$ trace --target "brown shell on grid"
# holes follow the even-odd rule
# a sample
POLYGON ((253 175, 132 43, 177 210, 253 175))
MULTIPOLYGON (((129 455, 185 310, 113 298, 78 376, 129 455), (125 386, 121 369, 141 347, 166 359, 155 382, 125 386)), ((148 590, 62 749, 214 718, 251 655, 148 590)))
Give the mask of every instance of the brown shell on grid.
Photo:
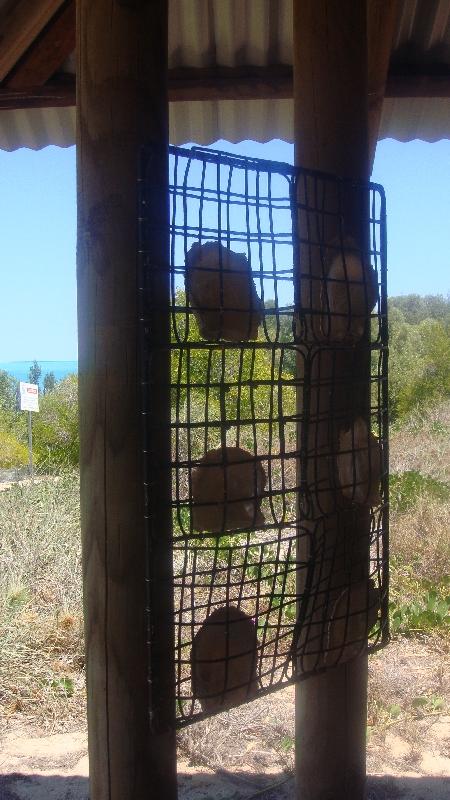
POLYGON ((379 616, 380 606, 379 592, 372 579, 360 581, 351 586, 346 588, 340 593, 333 606, 328 627, 327 647, 324 660, 326 665, 335 665, 349 660, 357 656, 366 650, 369 632, 377 622, 379 616))
POLYGON ((381 465, 380 443, 377 437, 369 431, 365 421, 359 416, 350 427, 340 431, 338 437, 337 472, 338 480, 343 496, 357 505, 370 507, 379 505, 381 501, 380 491, 381 465))
POLYGON ((189 302, 196 318, 201 336, 206 340, 246 341, 256 339, 262 316, 262 305, 257 293, 252 276, 250 265, 244 254, 234 252, 217 242, 209 242, 202 245, 198 243, 193 244, 186 256, 185 284, 189 302))
POLYGON ((369 331, 370 315, 378 300, 378 287, 377 274, 371 264, 364 260, 358 252, 356 243, 351 238, 345 238, 343 252, 338 252, 332 257, 330 266, 321 293, 321 333, 327 340, 336 342, 351 343, 358 341, 365 333, 369 331))
POLYGON ((256 626, 250 617, 235 606, 229 605, 215 610, 205 621, 194 637, 191 652, 191 668, 193 697, 199 700, 203 711, 212 712, 225 709, 249 700, 256 694, 258 686, 257 673, 257 648, 258 644, 256 626))
POLYGON ((260 508, 266 480, 266 475, 261 463, 250 453, 238 447, 227 447, 209 450, 192 472, 192 523, 195 530, 216 533, 236 528, 255 527, 264 523, 264 517, 260 508))

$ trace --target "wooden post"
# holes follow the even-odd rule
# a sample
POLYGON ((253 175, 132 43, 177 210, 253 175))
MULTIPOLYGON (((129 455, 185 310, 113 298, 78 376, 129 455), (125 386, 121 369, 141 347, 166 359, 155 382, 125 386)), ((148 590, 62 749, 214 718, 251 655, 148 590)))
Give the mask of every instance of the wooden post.
MULTIPOLYGON (((366 3, 352 0, 294 0, 294 90, 296 163, 303 167, 326 171, 342 177, 368 179, 366 3)), ((297 796, 303 800, 363 800, 365 785, 367 657, 363 655, 352 661, 329 670, 298 685, 296 700, 296 752, 297 796)), ((332 409, 342 415, 354 400, 347 388, 338 389, 337 380, 349 367, 332 347, 328 354, 325 349, 321 356, 321 379, 334 378, 334 390, 314 388, 311 393, 311 407, 319 409, 323 422, 318 422, 307 445, 318 453, 311 460, 316 483, 330 488, 330 509, 333 504, 333 488, 330 484, 328 454, 333 450, 327 419, 332 409)), ((345 542, 368 549, 369 518, 367 513, 351 514, 345 521, 345 515, 331 515, 323 523, 327 547, 339 544, 333 570, 341 570, 344 556, 338 550, 345 550, 345 542)), ((311 288, 313 311, 319 302, 320 282, 311 279, 321 275, 320 259, 312 257, 309 276, 303 278, 301 289, 302 297, 308 296, 311 288)), ((361 242, 361 210, 349 197, 343 211, 345 230, 361 242)), ((367 352, 361 352, 360 368, 366 370, 367 352)), ((321 496, 321 507, 327 504, 326 491, 321 496)), ((330 586, 337 579, 330 573, 330 586)), ((370 387, 367 373, 367 394, 370 387)), ((327 577, 322 571, 321 581, 327 577)), ((362 408, 367 400, 361 399, 362 408)))
POLYGON ((369 130, 368 134, 369 148, 369 171, 372 171, 381 119, 393 39, 396 28, 400 4, 398 0, 368 0, 367 11, 368 68, 368 120, 369 130))
MULTIPOLYGON (((157 732, 149 721, 146 621, 144 506, 138 361, 137 231, 137 179, 140 145, 156 144, 161 154, 155 168, 162 181, 159 200, 159 227, 149 238, 149 252, 160 265, 161 254, 168 253, 168 201, 163 182, 167 179, 168 110, 167 95, 167 1, 77 0, 78 197, 78 295, 82 525, 90 771, 90 797, 94 800, 143 800, 176 797, 175 733, 171 720, 174 710, 170 695, 173 678, 171 663, 162 663, 158 694, 161 725, 157 732)), ((160 641, 157 650, 167 654, 171 648, 160 641)), ((161 538, 169 532, 161 528, 161 538)))

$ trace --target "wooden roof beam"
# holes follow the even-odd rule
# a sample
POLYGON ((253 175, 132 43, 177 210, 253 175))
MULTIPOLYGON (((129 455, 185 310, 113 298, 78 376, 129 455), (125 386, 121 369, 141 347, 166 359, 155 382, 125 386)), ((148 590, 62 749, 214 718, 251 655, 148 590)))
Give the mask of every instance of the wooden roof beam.
POLYGON ((75 49, 75 27, 76 7, 75 0, 67 0, 60 8, 6 78, 5 85, 11 89, 22 90, 31 87, 35 88, 43 85, 51 78, 75 49))
MULTIPOLYGON (((202 101, 228 99, 291 99, 293 95, 292 72, 289 67, 276 74, 269 68, 261 68, 261 72, 247 77, 243 73, 234 78, 221 76, 217 77, 210 71, 208 76, 206 70, 201 79, 195 78, 194 70, 189 70, 187 75, 183 77, 184 70, 175 71, 169 70, 169 102, 202 101)), ((0 110, 9 110, 27 108, 74 106, 76 101, 75 90, 75 75, 65 74, 42 86, 35 86, 24 89, 14 89, 4 84, 0 86, 0 110)), ((424 74, 405 68, 404 72, 395 71, 387 77, 384 98, 450 98, 450 69, 444 65, 440 69, 424 74)))
POLYGON ((27 89, 12 89, 9 87, 0 86, 0 111, 40 108, 72 107, 76 105, 75 76, 69 76, 68 80, 59 80, 43 86, 28 87, 27 89))
POLYGON ((187 68, 169 69, 169 98, 171 102, 183 101, 232 99, 288 99, 293 97, 293 71, 291 65, 273 64, 268 66, 260 67, 251 66, 239 67, 187 68))
POLYGON ((0 21, 1 36, 0 41, 0 82, 4 79, 58 10, 62 4, 64 0, 20 0, 0 21))

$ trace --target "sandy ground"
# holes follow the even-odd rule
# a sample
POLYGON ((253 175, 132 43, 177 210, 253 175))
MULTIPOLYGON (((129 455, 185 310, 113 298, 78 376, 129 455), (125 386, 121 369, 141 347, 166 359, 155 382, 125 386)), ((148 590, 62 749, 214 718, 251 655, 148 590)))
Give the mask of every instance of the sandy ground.
MULTIPOLYGON (((368 771, 367 800, 448 800, 450 796, 450 647, 448 641, 437 638, 398 639, 370 659, 367 765, 368 771)), ((188 727, 179 734, 179 800, 294 800, 294 688, 289 686, 271 695, 259 698, 248 704, 188 727)), ((0 800, 89 800, 87 740, 85 729, 51 733, 40 731, 24 713, 3 714, 0 748, 0 800)))
MULTIPOLYGON (((86 735, 84 731, 40 737, 33 736, 24 727, 8 733, 4 739, 1 758, 0 800, 88 800, 88 764, 86 735)), ((437 755, 434 744, 440 737, 450 741, 450 716, 440 716, 427 728, 427 746, 422 752, 422 760, 409 770, 397 770, 396 763, 404 757, 408 744, 394 733, 387 736, 386 746, 391 755, 389 762, 378 774, 369 774, 367 800, 389 800, 396 798, 406 798, 413 800, 447 800, 450 795, 449 757, 437 755)), ((191 765, 183 758, 179 763, 179 792, 180 800, 291 800, 295 798, 294 783, 291 774, 280 771, 257 773, 241 770, 232 772, 191 765)))
MULTIPOLYGON (((85 730, 39 737, 23 726, 12 726, 3 739, 0 760, 0 800, 89 800, 87 741, 85 730)), ((384 736, 381 759, 376 747, 369 743, 368 752, 369 773, 368 777, 367 800, 392 800, 399 798, 410 800, 448 800, 450 792, 450 716, 445 714, 422 719, 420 756, 414 755, 414 744, 396 733, 389 731, 384 736), (374 760, 378 763, 376 771, 369 768, 374 760)), ((229 770, 208 768, 181 757, 178 763, 180 800, 289 800, 295 800, 295 786, 291 770, 262 766, 260 773, 249 765, 229 770)))

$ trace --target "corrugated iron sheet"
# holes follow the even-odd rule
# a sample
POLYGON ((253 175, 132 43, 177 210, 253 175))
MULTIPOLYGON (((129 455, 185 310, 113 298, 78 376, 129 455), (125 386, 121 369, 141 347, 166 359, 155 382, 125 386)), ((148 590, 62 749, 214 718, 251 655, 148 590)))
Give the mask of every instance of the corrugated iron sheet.
MULTIPOLYGON (((292 62, 292 0, 171 0, 169 7, 169 67, 256 66, 292 62)), ((265 141, 275 138, 293 141, 293 110, 291 100, 225 100, 218 102, 186 102, 170 104, 170 140, 177 144, 193 141, 206 145, 220 138, 235 142, 245 139, 265 141)), ((394 40, 392 63, 397 66, 405 62, 423 65, 439 62, 450 64, 450 4, 448 0, 404 0, 394 40)), ((0 149, 11 150, 23 147, 37 149, 53 143, 65 147, 75 143, 75 109, 56 108, 0 112, 0 149)), ((450 99, 441 98, 388 98, 384 100, 380 138, 390 137, 405 141, 418 138, 429 141, 450 137, 450 99)), ((74 69, 73 58, 66 67, 74 69)))
MULTIPOLYGON (((289 100, 244 100, 236 101, 227 100, 219 102, 196 102, 171 104, 170 115, 170 141, 175 144, 190 142, 206 145, 222 139, 234 142, 250 139, 262 142, 277 139, 293 142, 293 103, 289 100)), ((75 108, 56 108, 52 109, 36 109, 1 112, 0 117, 0 149, 11 151, 23 147, 37 150, 50 144, 66 147, 75 144, 75 108)), ((426 99, 395 99, 389 98, 384 101, 379 139, 392 138, 405 142, 417 139, 431 142, 450 137, 450 100, 437 98, 426 99)))

